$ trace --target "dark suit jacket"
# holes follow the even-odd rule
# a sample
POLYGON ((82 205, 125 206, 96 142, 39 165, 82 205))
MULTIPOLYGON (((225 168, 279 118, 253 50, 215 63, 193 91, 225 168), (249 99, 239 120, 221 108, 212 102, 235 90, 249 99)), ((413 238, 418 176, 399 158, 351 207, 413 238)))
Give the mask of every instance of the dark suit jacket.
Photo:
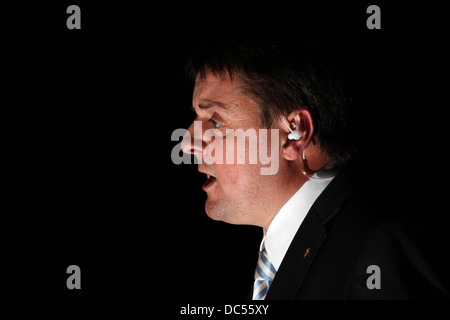
POLYGON ((419 298, 448 298, 448 294, 442 284, 421 254, 403 226, 388 213, 384 215, 370 209, 367 200, 361 200, 358 190, 354 186, 354 176, 351 170, 345 169, 332 181, 315 202, 300 227, 283 260, 267 295, 265 300, 278 299, 402 299, 419 298), (366 283, 373 271, 367 272, 367 268, 373 264, 380 268, 380 289, 369 289, 366 283))

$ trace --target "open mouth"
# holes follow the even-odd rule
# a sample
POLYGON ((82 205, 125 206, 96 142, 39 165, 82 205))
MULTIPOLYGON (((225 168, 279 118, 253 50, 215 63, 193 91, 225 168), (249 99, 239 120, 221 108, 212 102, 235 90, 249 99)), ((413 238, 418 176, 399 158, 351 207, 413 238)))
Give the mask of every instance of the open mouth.
POLYGON ((207 174, 207 179, 203 184, 203 190, 205 190, 205 191, 211 187, 216 181, 216 178, 214 176, 207 174))

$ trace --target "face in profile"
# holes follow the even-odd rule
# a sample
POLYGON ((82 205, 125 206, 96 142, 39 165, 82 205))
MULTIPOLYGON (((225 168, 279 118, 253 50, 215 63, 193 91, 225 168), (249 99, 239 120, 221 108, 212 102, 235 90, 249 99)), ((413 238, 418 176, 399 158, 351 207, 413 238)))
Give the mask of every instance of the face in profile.
MULTIPOLYGON (((206 213, 213 219, 235 224, 244 224, 261 225, 261 220, 260 214, 270 208, 270 201, 276 194, 279 186, 278 175, 261 175, 261 169, 262 165, 259 160, 255 163, 250 163, 247 156, 243 165, 236 162, 228 163, 224 160, 219 164, 215 162, 211 164, 199 163, 198 170, 206 176, 203 188, 207 195, 205 206, 206 213)), ((244 130, 253 129, 257 132, 261 129, 260 113, 258 105, 251 99, 242 93, 236 80, 231 80, 228 76, 220 77, 209 72, 204 79, 197 76, 193 94, 193 107, 197 115, 195 121, 200 121, 203 132, 214 128, 220 131, 224 147, 227 143, 227 139, 233 139, 236 137, 228 135, 227 131, 240 129, 244 130)), ((183 152, 194 154, 198 158, 202 156, 207 148, 214 140, 204 139, 199 143, 194 143, 190 137, 194 137, 194 121, 188 129, 189 137, 185 136, 182 143, 183 152)), ((234 154, 238 154, 238 144, 234 143, 234 154)), ((245 146, 247 152, 249 147, 249 140, 245 139, 245 146)), ((275 150, 278 158, 279 150, 275 150)))

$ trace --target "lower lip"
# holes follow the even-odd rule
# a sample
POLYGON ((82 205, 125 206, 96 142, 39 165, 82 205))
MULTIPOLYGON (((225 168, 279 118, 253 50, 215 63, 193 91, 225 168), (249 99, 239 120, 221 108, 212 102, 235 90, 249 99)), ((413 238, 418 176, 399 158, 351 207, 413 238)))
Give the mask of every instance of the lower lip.
POLYGON ((211 176, 211 177, 206 180, 203 185, 203 190, 205 190, 205 191, 211 188, 216 182, 216 178, 215 178, 211 176))

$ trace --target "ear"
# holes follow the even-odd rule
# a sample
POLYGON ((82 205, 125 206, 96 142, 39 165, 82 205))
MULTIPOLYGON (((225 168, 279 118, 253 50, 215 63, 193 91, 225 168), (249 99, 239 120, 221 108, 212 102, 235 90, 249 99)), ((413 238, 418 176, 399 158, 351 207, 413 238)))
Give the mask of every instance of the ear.
POLYGON ((313 118, 309 110, 305 109, 298 109, 293 111, 286 117, 287 123, 293 131, 295 129, 297 124, 301 133, 301 138, 298 140, 293 140, 287 139, 290 131, 280 119, 280 140, 281 138, 283 156, 286 160, 291 161, 297 160, 302 155, 303 151, 310 143, 312 139, 314 132, 313 118))

